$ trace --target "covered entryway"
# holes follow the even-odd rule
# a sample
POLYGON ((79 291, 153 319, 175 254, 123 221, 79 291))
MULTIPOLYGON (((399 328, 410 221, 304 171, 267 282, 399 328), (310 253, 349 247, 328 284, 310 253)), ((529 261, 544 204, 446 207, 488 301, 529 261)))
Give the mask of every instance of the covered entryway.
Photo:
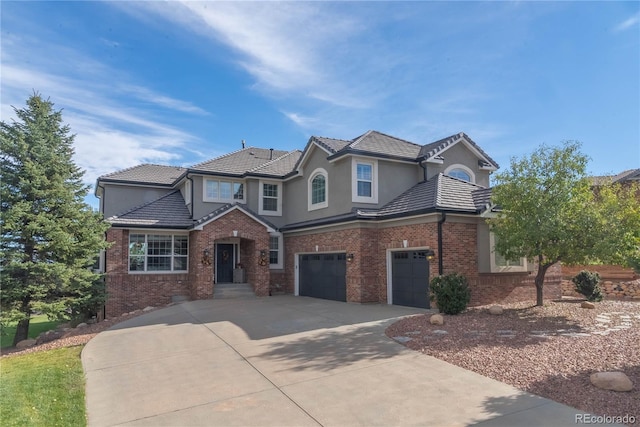
POLYGON ((299 295, 338 301, 346 302, 346 253, 315 253, 313 254, 303 254, 299 255, 299 295))
POLYGON ((395 305, 400 305, 421 308, 430 308, 429 291, 429 263, 427 250, 412 250, 408 251, 391 252, 392 283, 392 303, 395 305))

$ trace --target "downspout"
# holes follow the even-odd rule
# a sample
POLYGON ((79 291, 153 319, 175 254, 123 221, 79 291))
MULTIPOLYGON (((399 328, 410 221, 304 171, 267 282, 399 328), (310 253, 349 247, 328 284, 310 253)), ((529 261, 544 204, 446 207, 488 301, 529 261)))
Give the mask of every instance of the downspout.
POLYGON ((423 169, 423 182, 426 182, 427 180, 427 167, 424 160, 423 160, 419 162, 420 167, 423 169))
POLYGON ((438 271, 440 276, 443 275, 443 240, 442 235, 443 225, 446 220, 446 213, 442 211, 441 218, 438 222, 437 230, 438 234, 438 271))

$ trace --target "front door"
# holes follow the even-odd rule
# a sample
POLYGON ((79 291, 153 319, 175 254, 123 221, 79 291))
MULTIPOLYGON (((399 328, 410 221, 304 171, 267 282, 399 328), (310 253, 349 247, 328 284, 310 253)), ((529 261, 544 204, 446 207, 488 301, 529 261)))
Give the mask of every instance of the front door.
POLYGON ((234 244, 216 244, 217 251, 216 256, 216 283, 231 283, 233 280, 234 258, 234 244))

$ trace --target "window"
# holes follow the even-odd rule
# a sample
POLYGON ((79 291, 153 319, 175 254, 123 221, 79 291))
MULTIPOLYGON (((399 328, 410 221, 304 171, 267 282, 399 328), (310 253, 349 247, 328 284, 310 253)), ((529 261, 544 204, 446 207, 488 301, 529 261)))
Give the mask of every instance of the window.
POLYGON ((191 203, 191 181, 187 180, 186 179, 184 187, 184 191, 183 195, 184 195, 185 204, 188 205, 191 203))
POLYGON ((449 167, 445 170, 444 174, 467 182, 475 183, 475 178, 474 174, 471 169, 463 165, 457 164, 449 167))
POLYGON ((184 235, 144 234, 131 233, 129 237, 129 272, 165 272, 169 271, 180 272, 186 272, 188 264, 188 236, 184 235))
POLYGON ((259 214, 264 215, 280 216, 282 208, 282 190, 281 183, 275 182, 268 182, 260 181, 260 197, 259 214))
POLYGON ((270 268, 275 269, 283 269, 283 239, 281 233, 274 233, 270 235, 269 260, 270 268))
POLYGON ((328 207, 328 175, 325 169, 319 168, 311 173, 308 183, 308 210, 314 210, 328 207))
POLYGON ((367 161, 354 158, 352 164, 352 202, 377 203, 377 161, 367 161))
POLYGON ((524 272, 528 271, 527 259, 524 256, 516 260, 510 260, 506 259, 503 255, 495 251, 495 246, 496 238, 494 234, 490 232, 491 258, 491 272, 524 272))
POLYGON ((242 182, 228 181, 224 181, 209 179, 204 179, 203 193, 203 200, 206 202, 234 202, 232 201, 244 202, 244 185, 242 182))

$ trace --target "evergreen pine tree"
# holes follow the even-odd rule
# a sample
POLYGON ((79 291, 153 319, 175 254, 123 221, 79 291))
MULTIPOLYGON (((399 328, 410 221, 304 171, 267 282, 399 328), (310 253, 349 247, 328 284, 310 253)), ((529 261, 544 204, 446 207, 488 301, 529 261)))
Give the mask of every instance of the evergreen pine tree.
POLYGON ((100 251, 107 246, 104 236, 108 225, 83 201, 90 188, 81 182, 84 172, 73 163, 73 140, 69 126, 63 124, 61 111, 54 111, 52 102, 43 99, 35 92, 27 101, 25 109, 14 108, 18 120, 0 124, 1 207, 0 224, 0 301, 2 322, 18 321, 14 344, 28 337, 30 316, 35 311, 47 314, 51 318, 63 319, 93 312, 104 302, 105 292, 101 277, 91 270, 100 251))

